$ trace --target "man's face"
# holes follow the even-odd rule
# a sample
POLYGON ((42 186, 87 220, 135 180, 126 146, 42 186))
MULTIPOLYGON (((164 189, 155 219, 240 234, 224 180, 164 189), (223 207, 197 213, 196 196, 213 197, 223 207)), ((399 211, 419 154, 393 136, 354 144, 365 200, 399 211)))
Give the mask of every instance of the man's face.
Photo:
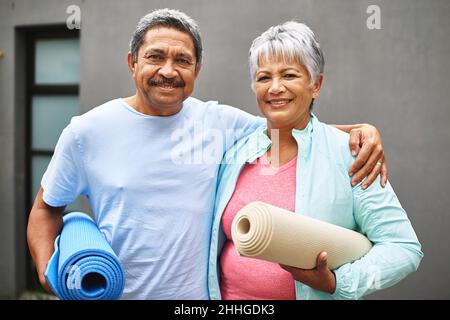
POLYGON ((182 107, 183 101, 190 96, 194 88, 194 83, 199 72, 200 67, 196 67, 196 59, 194 45, 191 37, 187 34, 172 28, 160 27, 149 29, 145 36, 143 44, 139 47, 137 60, 133 62, 129 57, 129 64, 137 89, 139 96, 154 115, 167 116, 177 113, 182 107))

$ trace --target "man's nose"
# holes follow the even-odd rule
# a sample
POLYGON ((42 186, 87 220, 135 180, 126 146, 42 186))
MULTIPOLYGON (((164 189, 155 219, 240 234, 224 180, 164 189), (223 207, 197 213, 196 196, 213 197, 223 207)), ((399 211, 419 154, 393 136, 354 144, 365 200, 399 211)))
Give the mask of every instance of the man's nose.
POLYGON ((279 79, 275 78, 274 78, 270 84, 269 93, 274 94, 278 94, 285 91, 285 88, 283 84, 279 79))
POLYGON ((176 72, 173 66, 173 62, 169 60, 160 68, 158 74, 168 79, 176 77, 176 72))

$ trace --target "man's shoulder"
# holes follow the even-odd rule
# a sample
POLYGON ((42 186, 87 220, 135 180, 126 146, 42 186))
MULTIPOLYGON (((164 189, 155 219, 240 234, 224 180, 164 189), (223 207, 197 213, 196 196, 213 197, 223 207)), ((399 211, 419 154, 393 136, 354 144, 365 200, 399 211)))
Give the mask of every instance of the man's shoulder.
POLYGON ((231 116, 235 118, 243 115, 256 117, 236 106, 233 106, 221 103, 216 100, 209 100, 205 101, 192 97, 192 96, 185 100, 185 106, 190 107, 204 113, 208 115, 219 117, 224 117, 231 116))
POLYGON ((115 112, 115 111, 119 110, 122 105, 123 104, 122 99, 119 98, 117 99, 110 100, 100 105, 96 106, 78 117, 81 119, 86 119, 95 118, 99 116, 105 116, 115 112))
POLYGON ((122 105, 121 99, 115 99, 106 102, 93 108, 86 112, 78 116, 73 117, 71 121, 71 126, 97 126, 103 122, 109 122, 111 117, 115 117, 121 110, 120 106, 122 105))

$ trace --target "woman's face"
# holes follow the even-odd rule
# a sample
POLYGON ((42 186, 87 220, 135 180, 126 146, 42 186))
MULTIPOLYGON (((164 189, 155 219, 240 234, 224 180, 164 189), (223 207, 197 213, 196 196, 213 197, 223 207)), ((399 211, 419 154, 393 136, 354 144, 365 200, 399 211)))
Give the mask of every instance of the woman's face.
POLYGON ((261 111, 267 119, 271 128, 302 129, 306 126, 309 120, 309 107, 313 98, 317 97, 319 93, 322 80, 322 74, 320 74, 315 84, 311 85, 309 73, 303 64, 296 62, 287 62, 282 59, 272 58, 261 60, 259 66, 256 72, 255 83, 255 91, 258 104, 261 111))

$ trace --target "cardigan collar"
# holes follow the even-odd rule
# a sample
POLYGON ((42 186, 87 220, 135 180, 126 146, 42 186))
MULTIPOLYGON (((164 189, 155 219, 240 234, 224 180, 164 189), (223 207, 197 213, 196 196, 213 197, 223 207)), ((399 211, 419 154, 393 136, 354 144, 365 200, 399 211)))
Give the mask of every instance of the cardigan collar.
MULTIPOLYGON (((267 125, 264 125, 257 129, 255 133, 250 136, 247 143, 248 149, 246 162, 253 162, 265 153, 270 148, 272 143, 270 139, 267 134, 267 125)), ((296 129, 292 129, 292 134, 298 145, 298 156, 303 157, 307 157, 311 151, 312 140, 314 129, 317 125, 318 121, 317 117, 312 113, 310 115, 310 120, 305 128, 301 130, 296 129)))

